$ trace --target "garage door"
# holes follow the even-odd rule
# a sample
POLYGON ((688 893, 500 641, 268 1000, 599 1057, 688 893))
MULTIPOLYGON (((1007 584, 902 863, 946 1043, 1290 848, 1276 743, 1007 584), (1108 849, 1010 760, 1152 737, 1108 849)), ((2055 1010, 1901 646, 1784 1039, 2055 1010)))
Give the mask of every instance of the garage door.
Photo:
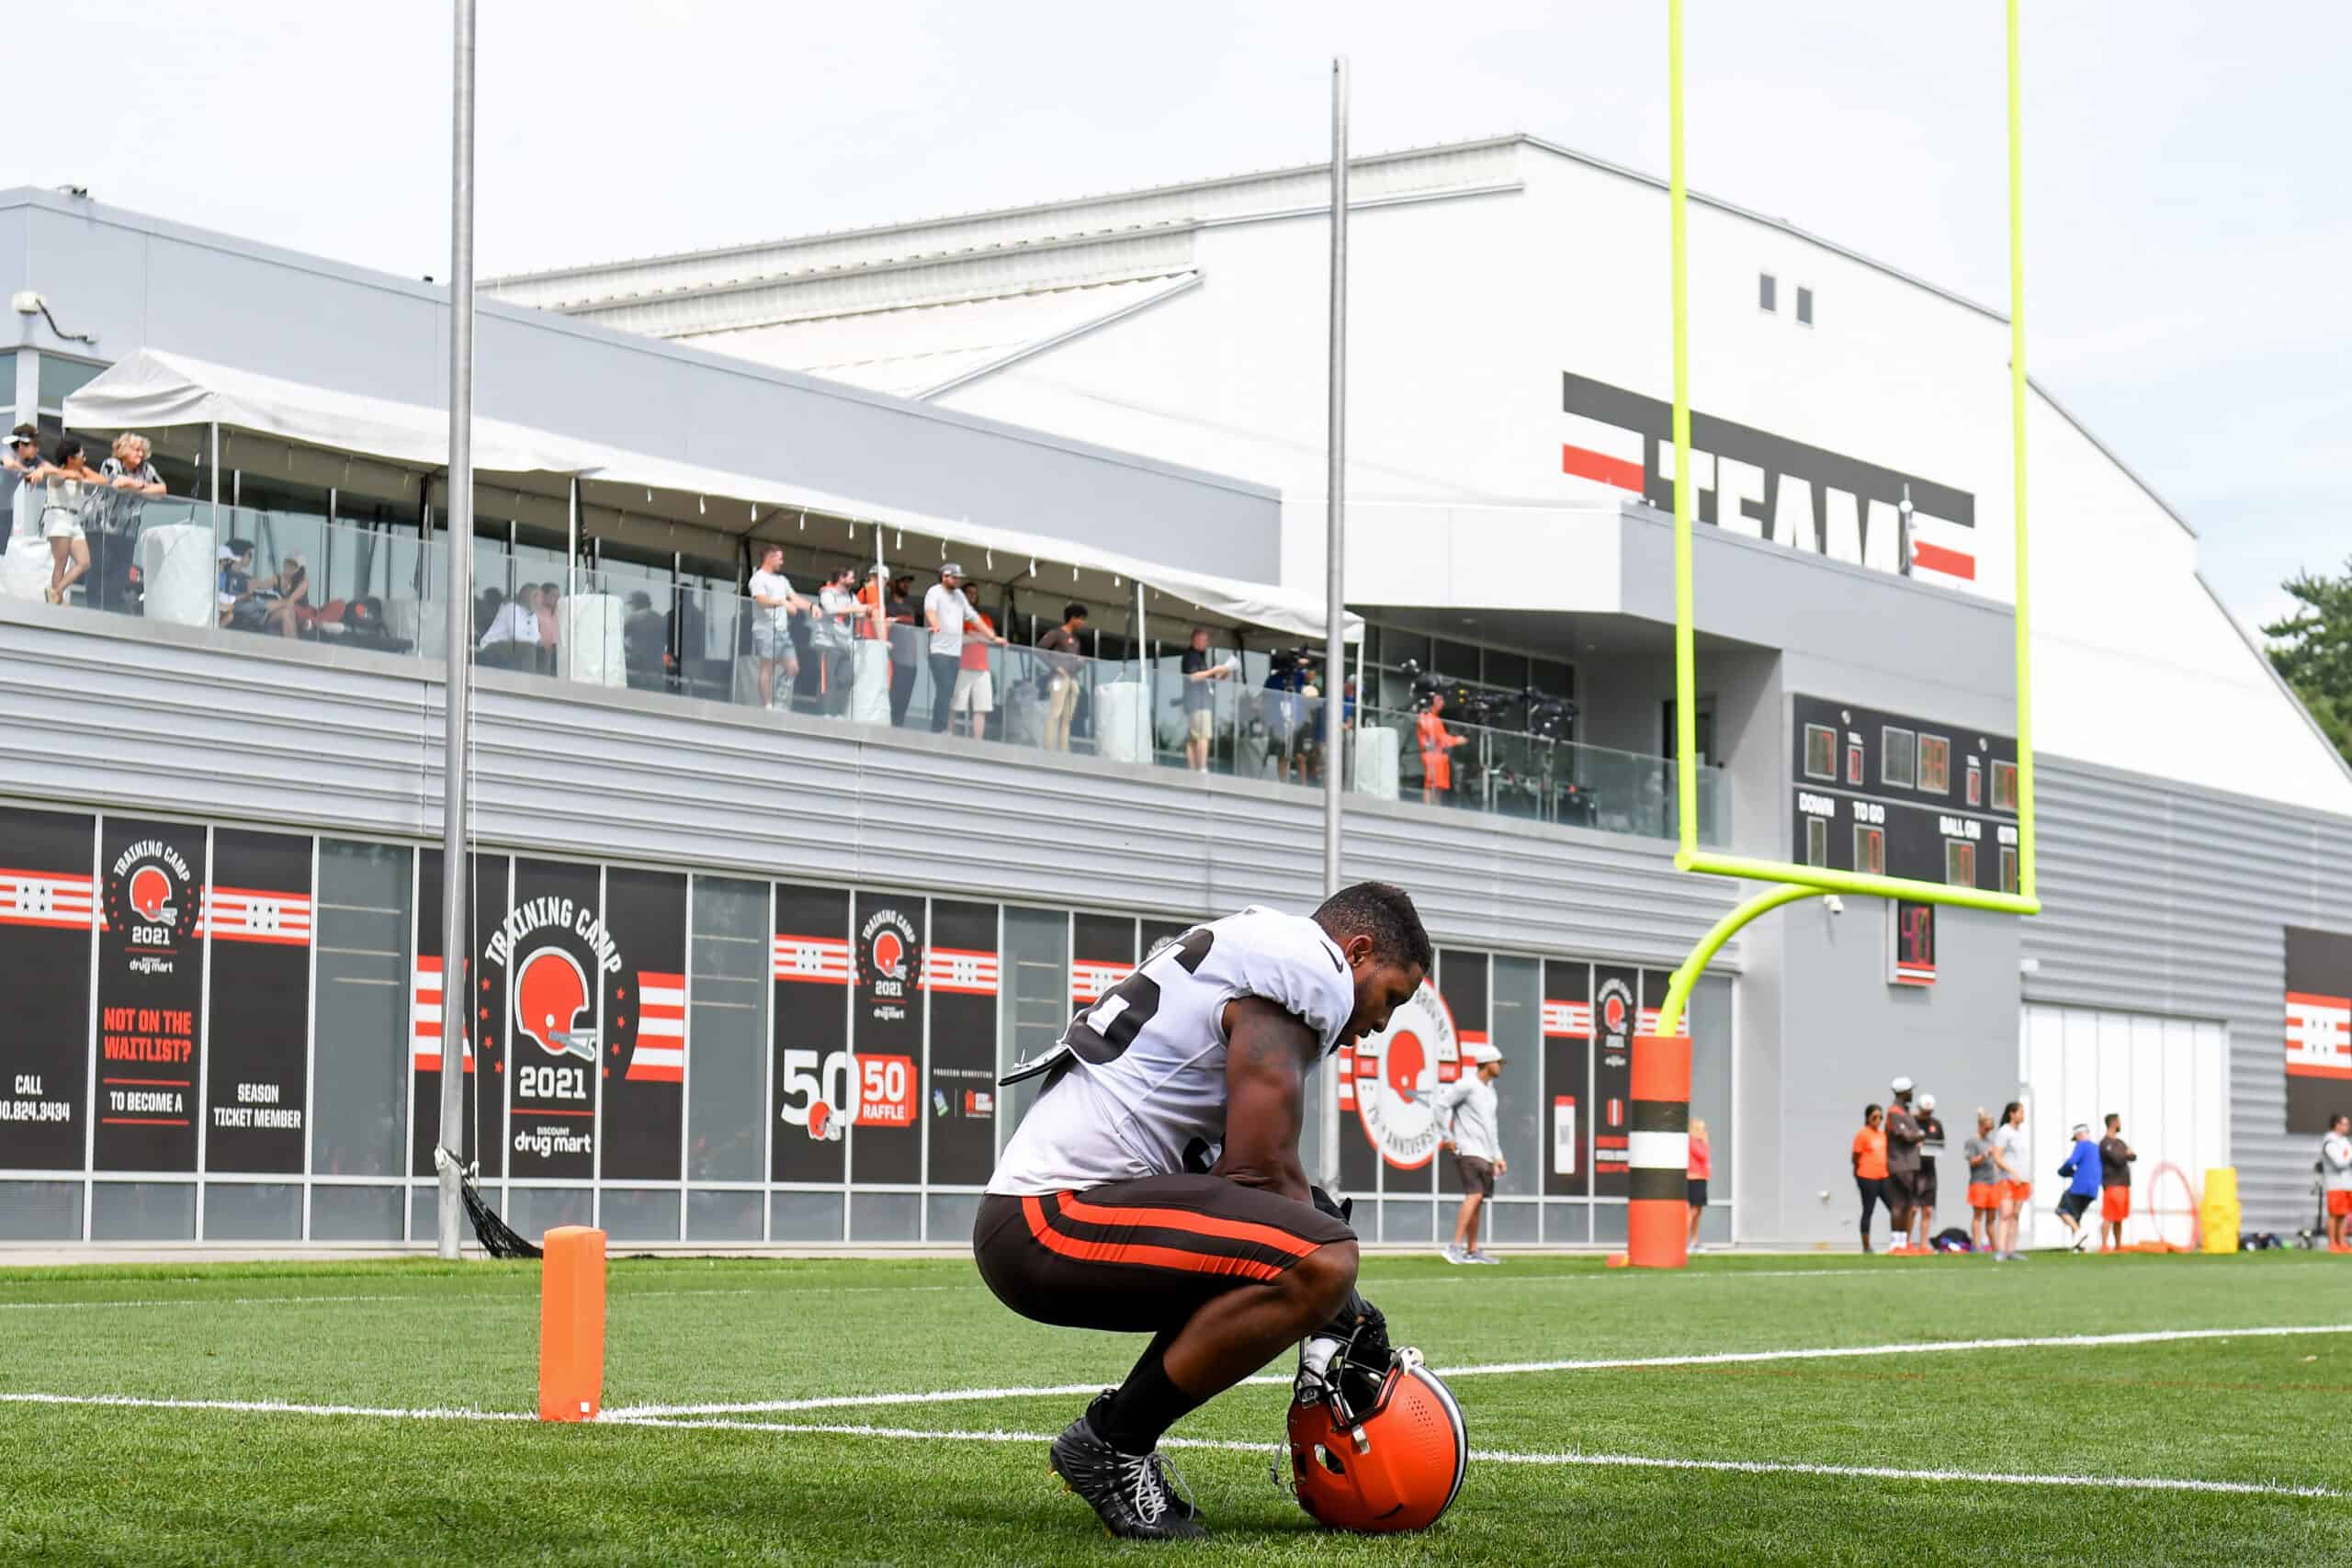
POLYGON ((2066 1183, 2055 1174, 2071 1148, 2069 1131, 2075 1122, 2089 1122, 2097 1138, 2107 1112, 2120 1114, 2123 1138, 2140 1156, 2133 1169, 2133 1216, 2124 1232, 2127 1243, 2158 1235, 2152 1206, 2173 1212, 2162 1228, 2173 1240, 2184 1239, 2187 1195, 2170 1176, 2156 1183, 2157 1167, 2170 1161, 2201 1190, 2206 1168, 2228 1163, 2225 1029, 2219 1022, 2030 1003, 2021 1012, 2021 1071, 2033 1156, 2034 1200, 2025 1246, 2055 1246, 2069 1238, 2053 1208, 2066 1183))

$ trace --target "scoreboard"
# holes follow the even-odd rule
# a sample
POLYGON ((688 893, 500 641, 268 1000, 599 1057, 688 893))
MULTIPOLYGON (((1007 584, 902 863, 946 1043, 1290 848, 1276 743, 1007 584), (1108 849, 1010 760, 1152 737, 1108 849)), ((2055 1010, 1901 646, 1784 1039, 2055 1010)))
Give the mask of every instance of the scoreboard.
POLYGON ((1801 694, 1792 698, 1792 860, 1809 865, 2014 894, 2018 884, 2018 765, 2014 737, 1801 694))

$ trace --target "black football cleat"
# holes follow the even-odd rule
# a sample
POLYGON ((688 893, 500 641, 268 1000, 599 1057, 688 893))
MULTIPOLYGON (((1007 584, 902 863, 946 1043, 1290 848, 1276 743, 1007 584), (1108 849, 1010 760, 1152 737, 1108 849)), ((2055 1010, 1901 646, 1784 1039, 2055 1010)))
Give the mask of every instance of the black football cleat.
POLYGON ((1144 1540, 1195 1539, 1206 1535, 1194 1506, 1179 1490, 1181 1483, 1157 1452, 1138 1456, 1122 1453, 1097 1435, 1087 1417, 1081 1416, 1064 1430, 1050 1445, 1050 1470, 1093 1508, 1107 1532, 1115 1538, 1144 1540))

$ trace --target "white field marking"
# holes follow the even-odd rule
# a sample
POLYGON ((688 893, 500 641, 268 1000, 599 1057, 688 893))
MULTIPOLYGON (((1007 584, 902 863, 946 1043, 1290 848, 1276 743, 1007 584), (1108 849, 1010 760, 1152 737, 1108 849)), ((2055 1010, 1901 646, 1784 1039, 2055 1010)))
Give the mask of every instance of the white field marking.
MULTIPOLYGON (((1443 1378, 1706 1366, 2046 1348, 2088 1348, 2195 1340, 2352 1334, 2352 1324, 2324 1325, 2163 1330, 2086 1336, 2062 1336, 1780 1349, 1641 1358, 1550 1360, 1465 1365, 1433 1369, 1443 1378)), ((820 1396, 771 1401, 619 1407, 604 1412, 601 1420, 761 1414, 899 1405, 971 1403, 1093 1393, 1103 1385, 1097 1383, 934 1391, 922 1393, 820 1396)), ((1242 1380, 1245 1386, 1289 1385, 1290 1376, 1261 1375, 1242 1380)))
MULTIPOLYGON (((429 1304, 456 1300, 537 1305, 539 1296, 530 1292, 418 1292, 397 1294, 329 1294, 244 1298, 191 1297, 86 1302, 0 1302, 0 1310, 56 1310, 71 1308, 153 1308, 215 1305, 245 1306, 332 1303, 421 1303, 429 1304)), ((644 1299, 691 1296, 785 1296, 796 1294, 886 1292, 906 1293, 983 1289, 978 1285, 922 1285, 893 1287, 690 1288, 612 1292, 607 1305, 644 1299)))
MULTIPOLYGON (((1546 1453, 1474 1450, 1469 1457, 1481 1462, 1555 1467, 1629 1467, 1764 1474, 1796 1474, 1838 1478, 2190 1492, 2335 1499, 2352 1495, 2316 1485, 2183 1478, 2040 1474, 1843 1466, 1801 1461, 1710 1460, 1595 1453, 1546 1453)), ((447 1421, 535 1422, 534 1413, 445 1407, 405 1408, 293 1403, 0 1392, 0 1403, 55 1406, 109 1407, 447 1421)), ((831 1436, 936 1442, 1047 1443, 1049 1434, 1002 1430, 936 1430, 845 1424, 782 1424, 721 1418, 607 1417, 611 1425, 664 1429, 742 1431, 775 1436, 831 1436)), ((1168 1438, 1163 1447, 1263 1455, 1283 1452, 1282 1444, 1168 1438)))
MULTIPOLYGON (((1802 1461, 1708 1460, 1617 1454, 1473 1450, 1469 1457, 1477 1462, 1554 1467, 1630 1467, 1765 1474, 1793 1474, 1839 1478, 2189 1492, 2331 1499, 2352 1495, 2324 1486, 2279 1483, 2213 1481, 2190 1478, 2044 1474, 1845 1466, 1802 1461)), ((1050 1434, 996 1430, 934 1430, 845 1424, 784 1424, 707 1418, 606 1417, 612 1424, 673 1429, 718 1429, 775 1434, 854 1437, 898 1440, 1038 1443, 1051 1442, 1050 1434)), ((1283 1444, 1163 1437, 1161 1447, 1255 1454, 1280 1454, 1283 1444)))

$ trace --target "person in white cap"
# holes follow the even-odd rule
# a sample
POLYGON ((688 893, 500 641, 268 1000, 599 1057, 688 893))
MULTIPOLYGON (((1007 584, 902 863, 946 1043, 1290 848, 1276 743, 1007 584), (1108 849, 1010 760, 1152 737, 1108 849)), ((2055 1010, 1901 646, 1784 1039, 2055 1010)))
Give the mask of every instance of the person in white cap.
POLYGON ((1478 1248, 1480 1216, 1485 1200, 1493 1195, 1498 1176, 1507 1174, 1508 1165, 1499 1149, 1496 1083, 1507 1060, 1495 1045, 1476 1042, 1461 1048, 1464 1065, 1471 1070, 1431 1092, 1429 1101, 1452 1148, 1464 1191, 1452 1242, 1442 1252, 1450 1263, 1487 1264, 1498 1261, 1478 1248))
POLYGON ((1891 1100, 1885 1111, 1886 1183, 1891 1231, 1890 1250, 1915 1244, 1910 1241, 1912 1213, 1917 1204, 1921 1165, 1920 1147, 1925 1136, 1913 1110, 1913 1081, 1906 1076, 1898 1076, 1891 1081, 1891 1100))
POLYGON ((1931 1093, 1919 1093, 1915 1118, 1921 1131, 1920 1163, 1914 1191, 1914 1247, 1929 1247, 1935 1246, 1932 1219, 1938 1195, 1939 1181, 1937 1157, 1947 1146, 1944 1127, 1936 1112, 1937 1100, 1931 1093))

